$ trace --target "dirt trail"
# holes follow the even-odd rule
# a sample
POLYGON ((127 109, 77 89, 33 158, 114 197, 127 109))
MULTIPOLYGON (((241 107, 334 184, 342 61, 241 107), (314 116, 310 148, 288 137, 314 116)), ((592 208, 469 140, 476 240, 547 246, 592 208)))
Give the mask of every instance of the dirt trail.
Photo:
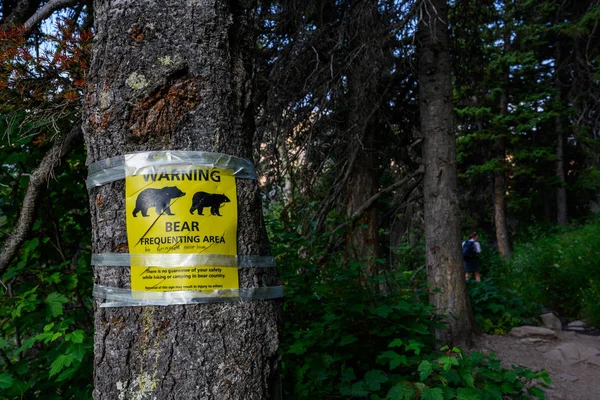
POLYGON ((547 400, 600 400, 600 336, 593 336, 581 334, 571 331, 561 331, 557 333, 558 338, 553 340, 541 339, 525 339, 508 336, 483 335, 476 339, 475 349, 481 352, 494 351, 502 361, 502 365, 508 368, 512 365, 526 367, 536 372, 545 369, 549 371, 552 382, 549 388, 545 390, 547 400), (574 358, 579 354, 575 351, 575 356, 568 354, 564 360, 560 349, 585 349, 585 353, 581 351, 579 359, 574 358), (597 349, 597 355, 593 355, 597 349))

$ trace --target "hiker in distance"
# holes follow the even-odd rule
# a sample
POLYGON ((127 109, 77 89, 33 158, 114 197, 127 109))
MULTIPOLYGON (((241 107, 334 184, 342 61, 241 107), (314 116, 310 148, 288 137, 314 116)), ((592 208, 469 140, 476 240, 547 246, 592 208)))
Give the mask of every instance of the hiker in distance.
POLYGON ((469 235, 467 240, 462 243, 462 252, 464 261, 465 275, 466 280, 469 280, 471 273, 474 273, 476 282, 481 282, 480 267, 478 259, 481 252, 481 247, 478 241, 478 234, 474 232, 469 235))

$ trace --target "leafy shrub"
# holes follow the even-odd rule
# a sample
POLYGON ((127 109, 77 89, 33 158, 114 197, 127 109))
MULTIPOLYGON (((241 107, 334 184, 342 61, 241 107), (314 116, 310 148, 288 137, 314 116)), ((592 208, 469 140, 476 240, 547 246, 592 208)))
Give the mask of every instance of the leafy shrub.
POLYGON ((584 314, 586 315, 588 324, 596 328, 600 328, 600 281, 590 280, 588 288, 583 291, 583 306, 584 314))
POLYGON ((535 387, 526 388, 528 381, 535 380, 547 381, 547 375, 519 369, 510 371, 502 369, 493 355, 487 356, 475 353, 468 356, 458 349, 438 349, 431 329, 443 328, 428 301, 427 287, 409 282, 413 271, 388 271, 388 275, 375 277, 365 282, 361 262, 341 261, 343 257, 329 246, 337 239, 326 235, 307 234, 305 238, 300 232, 309 230, 289 215, 310 215, 309 209, 293 210, 272 209, 266 214, 273 252, 279 261, 286 290, 284 316, 286 323, 281 347, 283 359, 283 386, 286 399, 360 398, 379 399, 436 399, 527 398, 527 393, 542 399, 541 391, 535 387), (380 287, 388 287, 390 291, 381 291, 380 287))
POLYGON ((600 316, 593 307, 584 308, 584 294, 588 299, 588 303, 594 299, 598 300, 593 289, 593 282, 600 282, 600 249, 597 245, 600 235, 600 221, 596 220, 584 226, 574 226, 557 233, 546 234, 539 232, 530 236, 530 241, 515 246, 514 254, 510 263, 508 274, 514 280, 519 283, 521 293, 525 294, 529 298, 555 310, 564 315, 575 318, 584 316, 587 311, 587 318, 598 320, 600 316))
POLYGON ((480 328, 485 332, 491 334, 498 334, 505 335, 512 327, 528 324, 535 324, 535 318, 540 315, 541 307, 534 302, 526 298, 513 288, 510 281, 505 279, 492 277, 484 279, 480 282, 469 281, 469 292, 475 318, 480 328))
MULTIPOLYGON (((543 387, 550 383, 547 371, 536 373, 524 368, 514 367, 510 370, 500 368, 500 362, 494 354, 486 355, 475 352, 467 355, 457 348, 442 347, 441 352, 419 353, 419 349, 411 345, 405 345, 398 339, 389 344, 391 348, 404 346, 405 350, 412 349, 416 355, 408 357, 389 350, 380 355, 379 362, 389 360, 389 370, 372 370, 366 373, 363 378, 352 385, 343 387, 341 393, 351 397, 368 397, 373 400, 384 399, 428 399, 433 400, 456 399, 472 400, 487 399, 528 399, 533 396, 539 399, 545 398, 543 391, 530 383, 540 381, 543 387)), ((348 375, 352 375, 351 370, 348 375)))
MULTIPOLYGON (((55 177, 42 193, 33 228, 19 252, 1 276, 0 297, 0 398, 5 399, 91 399, 92 382, 93 328, 91 320, 92 304, 91 296, 92 278, 89 253, 84 247, 90 242, 90 219, 87 210, 87 198, 84 186, 85 172, 83 146, 79 146, 55 172, 55 177)), ((0 175, 0 200, 1 232, 8 232, 13 229, 28 180, 21 178, 22 171, 31 171, 42 155, 21 150, 18 146, 0 146, 0 157, 10 161, 9 173, 0 175)), ((0 237, 1 243, 6 237, 0 237)))

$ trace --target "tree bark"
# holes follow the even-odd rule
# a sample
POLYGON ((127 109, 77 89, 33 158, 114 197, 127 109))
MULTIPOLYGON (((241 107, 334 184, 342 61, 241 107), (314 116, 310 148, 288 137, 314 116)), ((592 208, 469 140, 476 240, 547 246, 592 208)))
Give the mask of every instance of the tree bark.
MULTIPOLYGON (((555 118, 555 129, 557 134, 556 141, 556 175, 558 182, 558 186, 556 194, 557 214, 557 224, 564 226, 568 224, 568 215, 566 183, 564 156, 564 133, 563 116, 558 112, 555 118)), ((557 104, 564 104, 564 87, 561 81, 560 72, 562 59, 561 54, 561 47, 560 40, 555 41, 555 84, 557 104)))
MULTIPOLYGON (((506 205, 505 198, 507 189, 506 180, 506 142, 504 136, 504 132, 499 132, 498 137, 495 144, 498 163, 494 172, 494 217, 496 236, 498 246, 498 250, 502 258, 506 260, 510 257, 511 249, 506 221, 506 205)), ((509 71, 507 65, 504 70, 503 79, 503 89, 500 96, 499 109, 500 114, 504 116, 508 114, 508 108, 509 96, 508 92, 509 80, 509 71)), ((504 53, 507 54, 510 49, 510 38, 507 31, 504 36, 504 53)))
MULTIPOLYGON (((351 50, 359 55, 351 62, 348 74, 349 97, 350 101, 348 113, 348 154, 351 154, 351 171, 347 187, 346 216, 351 219, 364 204, 378 192, 381 169, 379 164, 376 134, 376 124, 379 106, 382 97, 381 90, 381 80, 391 65, 382 48, 382 44, 377 33, 384 21, 379 17, 378 3, 374 0, 353 1, 351 8, 350 28, 354 35, 351 39, 351 50)), ((346 237, 346 258, 361 262, 364 266, 363 271, 366 276, 373 276, 378 274, 377 259, 379 255, 379 216, 377 208, 372 204, 350 225, 346 237)))
MULTIPOLYGON (((96 37, 86 99, 84 132, 90 163, 136 151, 167 150, 195 150, 217 152, 251 159, 253 120, 251 97, 252 47, 255 43, 248 11, 235 1, 215 0, 182 2, 173 0, 133 2, 97 0, 95 6, 96 37)), ((95 317, 94 399, 280 399, 278 343, 281 327, 281 300, 274 300, 190 305, 102 308, 97 298, 95 317)), ((124 181, 118 181, 90 190, 94 253, 127 252, 124 181)), ((268 255, 269 250, 256 180, 238 180, 238 255, 268 255)), ((239 269, 239 288, 274 286, 280 284, 276 271, 270 268, 239 269)), ((94 283, 129 289, 130 279, 128 268, 95 267, 94 283)))
POLYGON ((443 0, 422 1, 421 8, 422 17, 418 27, 418 52, 419 94, 421 129, 424 137, 423 150, 424 178, 424 201, 427 273, 432 292, 429 299, 437 310, 448 315, 446 319, 447 329, 436 331, 436 337, 446 344, 469 347, 471 343, 474 324, 470 303, 467 295, 460 246, 460 224, 457 194, 456 146, 454 133, 451 66, 447 20, 447 3, 443 0))
MULTIPOLYGON (((364 266, 364 272, 366 276, 373 276, 378 274, 377 261, 379 251, 378 236, 379 232, 378 209, 372 204, 350 225, 346 238, 346 258, 361 262, 364 266)), ((376 156, 372 147, 373 139, 373 133, 369 133, 364 139, 368 142, 368 147, 358 148, 360 162, 354 168, 348 184, 347 209, 347 217, 352 218, 367 202, 373 196, 377 193, 379 186, 379 169, 376 163, 376 156)), ((362 145, 352 141, 357 147, 362 145)))

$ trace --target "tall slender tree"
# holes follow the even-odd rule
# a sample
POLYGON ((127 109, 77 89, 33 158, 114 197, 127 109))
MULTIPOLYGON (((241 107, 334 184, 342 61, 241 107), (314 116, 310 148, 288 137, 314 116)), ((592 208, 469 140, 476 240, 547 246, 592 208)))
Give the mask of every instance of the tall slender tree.
POLYGON ((423 138, 424 190, 425 233, 426 239, 426 261, 428 280, 433 291, 430 296, 431 302, 439 310, 447 314, 447 329, 436 331, 436 337, 446 344, 469 346, 472 339, 474 324, 472 312, 467 294, 460 250, 460 221, 457 194, 457 176, 453 111, 452 72, 449 44, 447 4, 445 0, 428 0, 421 3, 421 17, 418 28, 418 56, 419 96, 421 127, 423 138))
MULTIPOLYGON (((250 158, 253 133, 252 83, 251 79, 253 48, 255 40, 251 16, 254 12, 246 2, 222 0, 195 2, 166 1, 158 2, 115 2, 100 0, 95 2, 96 39, 85 102, 84 134, 90 163, 131 152, 171 149, 209 151, 250 158)), ((99 399, 135 398, 140 399, 280 399, 278 343, 281 326, 281 301, 272 300, 189 305, 100 308, 97 299, 95 317, 94 398, 99 399)), ((127 252, 124 182, 118 181, 90 190, 94 253, 127 252)), ((268 255, 269 248, 262 217, 257 181, 238 180, 238 255, 268 255)), ((240 289, 279 285, 278 276, 273 268, 239 270, 240 289)), ((96 267, 94 274, 96 284, 128 288, 129 282, 128 269, 96 267)))

